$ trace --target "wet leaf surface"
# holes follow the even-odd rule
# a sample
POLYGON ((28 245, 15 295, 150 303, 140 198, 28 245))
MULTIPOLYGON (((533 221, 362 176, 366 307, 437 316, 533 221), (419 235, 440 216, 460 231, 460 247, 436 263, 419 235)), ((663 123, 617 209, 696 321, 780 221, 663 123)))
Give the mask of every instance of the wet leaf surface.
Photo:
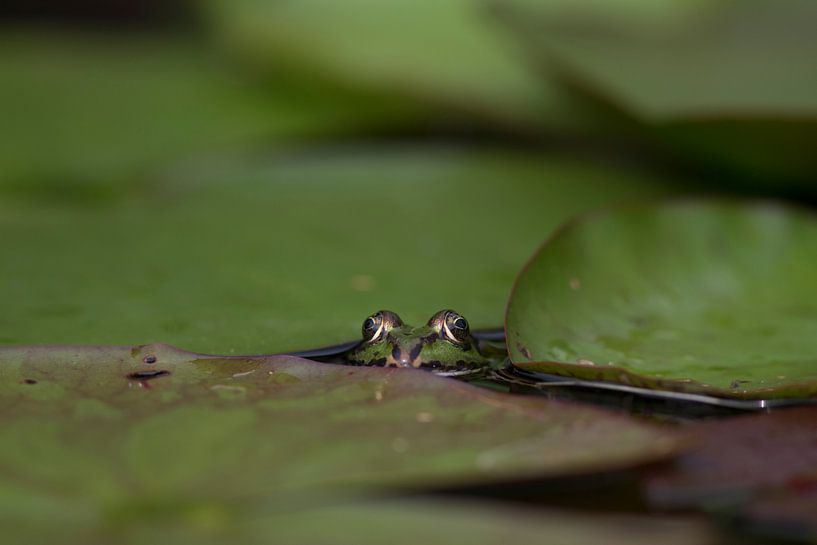
POLYGON ((688 429, 692 449, 680 457, 671 467, 654 473, 647 483, 647 492, 652 502, 661 507, 680 507, 699 506, 741 508, 747 505, 757 515, 784 522, 787 511, 786 501, 792 505, 790 514, 798 516, 805 506, 799 502, 813 494, 817 478, 817 408, 809 407, 776 411, 771 413, 740 417, 700 424, 688 429), (796 494, 804 494, 801 498, 781 496, 780 491, 787 489, 796 494), (779 499, 782 503, 774 504, 773 498, 779 499))
POLYGON ((47 532, 55 524, 93 534, 153 527, 232 525, 235 517, 251 518, 334 503, 372 490, 409 489, 593 472, 633 466, 668 456, 676 446, 673 433, 625 417, 582 406, 498 393, 420 371, 351 367, 322 364, 287 356, 249 359, 200 356, 161 345, 132 347, 31 347, 0 349, 0 401, 4 423, 0 430, 0 504, 5 518, 17 526, 47 532))
POLYGON ((507 318, 510 354, 515 363, 525 369, 589 379, 614 381, 638 386, 746 398, 800 397, 817 394, 817 344, 812 333, 817 330, 817 285, 814 281, 814 257, 817 253, 817 222, 811 213, 768 203, 747 203, 691 200, 625 208, 577 219, 559 231, 538 252, 520 276, 510 301, 507 318))
POLYGON ((657 179, 578 163, 483 149, 463 150, 383 146, 370 148, 343 147, 267 157, 252 155, 231 161, 219 156, 167 172, 143 192, 100 206, 18 200, 0 190, 0 251, 15 258, 0 260, 0 344, 68 343, 91 344, 134 344, 159 341, 197 351, 226 354, 275 353, 335 344, 359 337, 363 318, 382 307, 397 311, 407 323, 422 324, 440 308, 453 308, 464 314, 474 328, 498 326, 514 276, 541 237, 570 214, 611 201, 666 193, 671 189, 657 179))

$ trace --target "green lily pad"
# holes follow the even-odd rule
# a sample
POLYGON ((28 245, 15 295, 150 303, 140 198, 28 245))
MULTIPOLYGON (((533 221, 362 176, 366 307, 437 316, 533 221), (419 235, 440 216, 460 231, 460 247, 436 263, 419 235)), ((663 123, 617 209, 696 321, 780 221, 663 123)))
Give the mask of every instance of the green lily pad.
POLYGON ((771 203, 692 200, 625 208, 581 218, 560 229, 536 254, 519 277, 507 310, 508 347, 514 363, 526 369, 596 380, 606 380, 647 387, 741 398, 773 398, 817 395, 817 284, 814 280, 817 251, 817 220, 811 213, 771 203))
POLYGON ((676 448, 673 433, 623 416, 587 407, 499 393, 416 370, 351 367, 318 363, 292 357, 229 358, 191 354, 161 344, 130 347, 25 347, 0 349, 0 399, 4 421, 0 431, 0 518, 47 527, 53 522, 90 531, 116 532, 143 526, 185 524, 231 524, 236 516, 251 517, 330 504, 378 489, 412 489, 582 473, 628 467, 666 457, 676 448))
POLYGON ((435 543, 446 544, 461 542, 480 544, 511 543, 593 545, 600 543, 610 544, 661 543, 684 545, 692 543, 716 543, 715 534, 702 521, 691 518, 652 517, 573 512, 553 510, 509 508, 501 505, 431 501, 392 501, 326 508, 286 515, 277 520, 265 520, 261 524, 277 524, 277 530, 273 535, 280 535, 282 542, 290 543, 379 544, 386 542, 397 544, 435 543))
POLYGON ((400 0, 380 2, 357 0, 340 3, 323 0, 288 2, 244 0, 209 0, 206 10, 222 41, 242 56, 272 70, 280 66, 297 66, 301 70, 354 89, 379 92, 396 100, 413 100, 431 107, 434 117, 453 120, 466 116, 486 120, 500 127, 528 131, 550 128, 574 129, 590 125, 558 86, 531 69, 513 37, 496 19, 486 3, 473 0, 452 0, 445 2, 400 0))
POLYGON ((812 69, 817 43, 813 29, 817 19, 817 7, 808 0, 739 0, 722 2, 691 2, 691 8, 657 20, 626 18, 632 10, 627 2, 604 3, 610 13, 606 19, 586 17, 569 25, 526 3, 512 2, 517 8, 508 19, 536 56, 574 92, 624 114, 642 129, 642 135, 675 155, 738 174, 747 180, 801 188, 810 186, 817 164, 808 144, 817 136, 817 72, 812 69))
POLYGON ((378 308, 392 308, 411 324, 423 323, 437 310, 448 307, 462 312, 474 327, 497 327, 514 277, 540 236, 569 215, 610 201, 667 193, 671 188, 653 178, 561 160, 486 150, 382 147, 356 150, 318 149, 312 152, 266 158, 244 157, 241 164, 216 158, 156 176, 146 191, 96 206, 80 201, 55 203, 47 199, 25 199, 0 192, 0 250, 14 259, 0 259, 0 344, 134 344, 162 341, 197 351, 227 354, 274 353, 343 342, 359 337, 362 320, 378 308))
POLYGON ((311 87, 286 73, 269 85, 220 60, 211 45, 194 36, 144 33, 68 32, 34 28, 26 29, 3 29, 0 45, 0 71, 4 74, 0 91, 0 118, 4 119, 0 139, 0 190, 34 198, 98 202, 152 182, 148 178, 163 164, 249 144, 288 145, 308 137, 354 132, 362 128, 403 119, 405 108, 386 106, 356 95, 352 98, 333 89, 311 87))
POLYGON ((715 531, 704 521, 695 517, 618 515, 510 507, 506 504, 422 496, 411 498, 384 498, 356 500, 334 505, 324 505, 272 513, 251 507, 236 511, 205 504, 180 510, 169 516, 134 509, 119 521, 119 526, 88 524, 68 525, 64 518, 50 521, 0 518, 8 534, 25 538, 26 543, 116 543, 134 545, 164 542, 180 545, 260 544, 264 543, 358 545, 390 543, 412 545, 417 543, 445 545, 462 540, 478 545, 510 542, 535 545, 592 544, 651 544, 658 540, 669 545, 716 544, 715 531))

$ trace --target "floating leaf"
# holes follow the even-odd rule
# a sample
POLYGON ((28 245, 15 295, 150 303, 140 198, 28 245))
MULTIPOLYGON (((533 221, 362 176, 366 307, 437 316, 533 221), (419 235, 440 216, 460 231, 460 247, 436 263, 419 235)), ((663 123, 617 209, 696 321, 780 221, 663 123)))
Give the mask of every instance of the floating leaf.
POLYGON ((439 308, 457 308, 476 328, 498 326, 513 278, 539 237, 568 215, 613 200, 667 193, 668 187, 630 173, 513 153, 433 149, 384 148, 336 151, 323 150, 268 159, 245 157, 243 162, 204 161, 158 176, 144 193, 94 207, 81 202, 55 204, 46 200, 19 200, 0 191, 0 250, 10 258, 0 260, 0 344, 64 343, 127 344, 161 341, 200 351, 233 354, 275 353, 343 342, 359 336, 362 319, 378 308, 392 308, 409 323, 422 324, 439 308))
POLYGON ((676 446, 671 433, 628 418, 587 407, 499 393, 416 370, 351 367, 318 363, 293 357, 223 358, 186 353, 162 344, 133 347, 25 347, 0 349, 0 399, 4 421, 0 431, 0 512, 16 524, 47 524, 55 520, 67 527, 114 531, 154 524, 228 524, 237 513, 271 513, 323 504, 378 488, 423 488, 579 473, 628 467, 668 456, 676 446))
MULTIPOLYGON (((517 8, 506 17, 543 64, 560 77, 573 92, 618 111, 643 128, 642 136, 675 154, 715 168, 739 173, 744 179, 779 184, 784 181, 798 188, 809 187, 817 168, 817 162, 809 144, 817 135, 817 72, 812 68, 817 42, 813 29, 817 21, 817 6, 808 0, 727 1, 723 2, 690 2, 686 9, 669 9, 663 17, 629 18, 632 8, 627 2, 601 2, 607 8, 598 10, 608 17, 588 16, 565 21, 538 7, 511 1, 517 8)), ((663 7, 674 6, 677 2, 660 3, 663 7)))
POLYGON ((639 386, 744 398, 767 398, 817 395, 817 283, 814 279, 817 251, 817 220, 809 213, 769 203, 687 201, 625 208, 578 219, 561 229, 539 250, 522 273, 508 305, 507 323, 510 355, 515 363, 526 369, 590 379, 615 381, 639 386))
POLYGON ((4 75, 0 93, 0 116, 4 121, 0 140, 0 191, 58 202, 67 200, 96 202, 122 193, 124 184, 148 183, 143 179, 163 164, 238 145, 302 139, 311 136, 354 132, 355 128, 402 118, 400 107, 380 108, 375 102, 359 97, 352 99, 333 89, 304 87, 297 78, 280 75, 272 84, 265 84, 219 60, 208 44, 194 38, 133 32, 118 35, 102 32, 60 32, 33 30, 5 30, 0 41, 0 70, 4 75))
POLYGON ((356 545, 379 544, 387 541, 396 545, 447 544, 461 540, 477 545, 509 542, 534 545, 633 544, 651 544, 659 540, 667 545, 714 544, 716 534, 703 520, 691 517, 616 515, 511 507, 502 504, 425 496, 409 499, 385 498, 354 500, 332 506, 318 500, 315 506, 269 513, 258 503, 233 510, 207 503, 174 509, 168 504, 161 513, 136 506, 119 515, 118 525, 68 525, 63 517, 46 521, 21 518, 7 520, 0 515, 6 532, 28 543, 59 543, 78 544, 115 542, 131 545, 171 542, 178 545, 219 545, 224 543, 259 544, 266 543, 356 545))
POLYGON ((817 479, 811 475, 810 482, 794 483, 781 489, 772 490, 761 495, 742 509, 737 510, 735 514, 735 525, 739 528, 746 528, 755 533, 779 539, 812 543, 817 542, 817 479))
POLYGON ((675 465, 655 472, 647 483, 647 491, 651 501, 662 507, 686 507, 697 505, 739 507, 758 500, 758 512, 764 511, 762 500, 767 494, 787 487, 804 492, 817 485, 817 442, 815 438, 815 422, 817 418, 817 408, 810 407, 776 411, 769 414, 752 415, 705 423, 689 428, 688 433, 693 448, 679 458, 675 465))
MULTIPOLYGON (((551 510, 509 509, 500 505, 480 505, 473 502, 409 501, 402 500, 324 508, 287 515, 278 520, 273 535, 280 535, 282 542, 347 544, 352 545, 389 543, 400 544, 465 542, 474 544, 527 543, 542 545, 569 543, 575 545, 653 543, 657 542, 681 545, 715 543, 714 533, 702 522, 689 518, 651 517, 569 512, 551 510)), ((273 520, 261 523, 272 526, 273 520)))
POLYGON ((386 1, 356 0, 340 3, 323 0, 304 0, 299 2, 212 0, 208 3, 210 18, 225 42, 245 57, 270 67, 296 66, 319 77, 361 90, 375 90, 399 100, 412 99, 434 107, 437 118, 456 119, 464 113, 478 119, 486 119, 502 127, 528 131, 540 129, 544 126, 571 129, 588 125, 559 87, 531 69, 511 34, 499 24, 485 3, 473 0, 433 1, 386 1))

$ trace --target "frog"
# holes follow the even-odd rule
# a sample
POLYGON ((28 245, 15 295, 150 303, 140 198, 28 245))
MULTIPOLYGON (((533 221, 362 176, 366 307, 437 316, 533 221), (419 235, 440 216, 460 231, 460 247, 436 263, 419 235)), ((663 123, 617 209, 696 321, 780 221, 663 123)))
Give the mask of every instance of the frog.
POLYGON ((451 376, 478 375, 491 368, 504 353, 502 349, 489 341, 475 337, 471 332, 468 321, 459 313, 450 309, 444 309, 435 313, 425 325, 417 327, 405 324, 396 312, 385 310, 380 310, 367 317, 362 324, 362 339, 344 354, 345 363, 352 365, 428 369, 438 375, 451 376))

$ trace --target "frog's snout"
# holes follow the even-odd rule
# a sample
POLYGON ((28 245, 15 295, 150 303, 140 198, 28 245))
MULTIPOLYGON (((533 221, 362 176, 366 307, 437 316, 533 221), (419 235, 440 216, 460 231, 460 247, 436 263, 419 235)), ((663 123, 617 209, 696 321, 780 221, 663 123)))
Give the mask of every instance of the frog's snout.
POLYGON ((422 363, 419 357, 422 347, 422 343, 417 343, 415 344, 404 345, 400 344, 394 347, 391 354, 395 365, 402 367, 420 367, 421 363, 422 363))

